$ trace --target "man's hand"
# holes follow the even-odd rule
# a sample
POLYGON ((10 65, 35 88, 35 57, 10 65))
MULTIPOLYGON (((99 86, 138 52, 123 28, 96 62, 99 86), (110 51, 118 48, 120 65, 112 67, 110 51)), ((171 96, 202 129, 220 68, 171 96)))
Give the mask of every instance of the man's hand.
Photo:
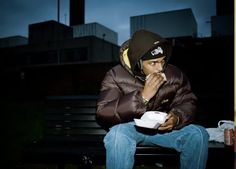
POLYGON ((142 96, 146 99, 150 100, 156 93, 159 89, 162 84, 166 81, 166 78, 164 73, 153 73, 147 76, 143 91, 142 92, 142 96))
POLYGON ((177 117, 174 113, 170 112, 167 116, 167 121, 158 128, 158 130, 163 130, 161 131, 166 130, 171 130, 176 126, 179 119, 178 120, 178 115, 177 117))

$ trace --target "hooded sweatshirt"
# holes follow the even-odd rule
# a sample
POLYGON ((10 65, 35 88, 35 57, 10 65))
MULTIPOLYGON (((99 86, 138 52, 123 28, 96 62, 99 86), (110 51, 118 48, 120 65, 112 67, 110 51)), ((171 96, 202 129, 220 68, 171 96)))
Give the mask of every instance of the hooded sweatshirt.
POLYGON ((147 111, 155 110, 162 111, 167 113, 171 112, 179 117, 179 122, 175 129, 181 128, 193 121, 196 109, 196 103, 197 99, 195 95, 192 93, 190 84, 187 78, 183 72, 175 66, 168 64, 168 62, 171 52, 172 47, 168 41, 157 34, 145 30, 141 30, 134 33, 130 39, 123 43, 120 49, 120 64, 114 67, 107 72, 101 84, 100 96, 97 105, 97 110, 96 115, 97 121, 104 129, 108 129, 116 124, 130 122, 135 118, 139 118, 147 111), (140 61, 155 58, 161 57, 165 55, 166 63, 164 71, 167 80, 161 87, 153 98, 146 104, 144 104, 141 94, 145 83, 145 75, 142 73, 141 68, 140 61))

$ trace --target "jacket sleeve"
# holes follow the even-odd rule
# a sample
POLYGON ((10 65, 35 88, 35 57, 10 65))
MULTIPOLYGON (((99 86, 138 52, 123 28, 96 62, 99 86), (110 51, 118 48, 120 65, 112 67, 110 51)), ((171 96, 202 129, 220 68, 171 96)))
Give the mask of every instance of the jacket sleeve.
POLYGON ((179 122, 177 126, 175 127, 176 129, 181 128, 190 123, 193 122, 195 115, 196 110, 197 98, 193 93, 191 90, 191 89, 190 83, 187 77, 181 71, 180 76, 181 77, 177 79, 179 80, 174 84, 176 88, 176 94, 174 99, 171 105, 170 106, 170 112, 172 112, 178 116, 179 118, 179 122))
POLYGON ((120 89, 115 79, 116 77, 113 69, 111 69, 106 75, 103 80, 101 85, 100 96, 97 105, 97 109, 96 116, 98 124, 102 126, 103 128, 107 129, 116 124, 132 121, 134 117, 138 117, 146 111, 146 108, 142 100, 140 91, 136 90, 130 92, 125 94, 120 89))

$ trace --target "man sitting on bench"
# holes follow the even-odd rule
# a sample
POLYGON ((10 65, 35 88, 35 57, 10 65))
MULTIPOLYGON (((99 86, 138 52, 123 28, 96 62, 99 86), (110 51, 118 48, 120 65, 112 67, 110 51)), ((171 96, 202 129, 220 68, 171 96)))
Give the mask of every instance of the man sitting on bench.
POLYGON ((167 147, 172 148, 180 152, 180 165, 181 169, 204 169, 206 165, 208 153, 208 135, 206 131, 202 126, 191 124, 193 122, 197 98, 192 92, 189 81, 183 72, 176 67, 168 63, 172 49, 170 42, 156 34, 145 30, 141 30, 134 33, 132 37, 121 46, 120 53, 120 60, 121 64, 117 65, 107 72, 101 85, 100 97, 97 104, 97 121, 102 127, 108 130, 104 140, 106 151, 106 169, 132 169, 134 165, 134 157, 136 149, 136 145, 146 145, 167 147), (160 111, 168 114, 165 122, 156 129, 149 129, 136 126, 134 120, 140 118, 146 111, 160 111))

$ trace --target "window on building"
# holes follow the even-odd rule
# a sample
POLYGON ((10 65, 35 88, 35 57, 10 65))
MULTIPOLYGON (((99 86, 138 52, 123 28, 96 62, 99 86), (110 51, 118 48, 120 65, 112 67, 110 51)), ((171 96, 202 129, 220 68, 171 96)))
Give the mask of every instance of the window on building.
POLYGON ((75 48, 71 49, 65 49, 60 53, 61 59, 61 63, 68 63, 79 62, 88 61, 88 53, 87 48, 75 48))

